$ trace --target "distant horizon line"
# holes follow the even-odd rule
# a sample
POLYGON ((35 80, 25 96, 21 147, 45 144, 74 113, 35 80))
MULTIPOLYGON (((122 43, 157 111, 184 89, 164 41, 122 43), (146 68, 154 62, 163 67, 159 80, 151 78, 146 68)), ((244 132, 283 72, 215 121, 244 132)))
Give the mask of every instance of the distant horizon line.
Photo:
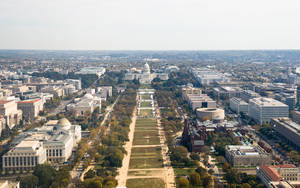
POLYGON ((86 49, 16 49, 1 49, 0 47, 0 51, 109 51, 131 51, 300 51, 300 47, 299 49, 292 49, 294 48, 288 49, 211 49, 187 50, 183 50, 185 49, 179 50, 144 50, 146 49, 139 50, 135 49, 133 50, 128 49, 108 50, 104 50, 86 49))

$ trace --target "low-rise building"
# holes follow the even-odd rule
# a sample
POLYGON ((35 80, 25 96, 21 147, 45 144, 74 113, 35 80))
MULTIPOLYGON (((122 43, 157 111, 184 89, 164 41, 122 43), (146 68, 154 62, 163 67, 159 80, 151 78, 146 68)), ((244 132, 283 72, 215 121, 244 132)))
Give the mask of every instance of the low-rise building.
POLYGON ((266 123, 270 123, 271 119, 273 118, 288 117, 289 115, 289 107, 285 104, 274 99, 270 98, 261 97, 259 98, 254 98, 249 100, 249 109, 248 113, 249 117, 253 118, 253 119, 261 124, 266 123))
POLYGON ((98 76, 99 77, 101 77, 106 71, 107 70, 103 67, 86 67, 82 68, 80 71, 74 73, 76 74, 80 74, 84 75, 89 74, 94 74, 98 76))
POLYGON ((81 139, 81 126, 77 125, 73 125, 65 118, 58 120, 52 120, 44 126, 35 128, 27 131, 20 134, 15 138, 11 144, 13 146, 11 150, 3 156, 2 160, 3 162, 3 168, 6 168, 10 170, 31 169, 38 164, 42 164, 46 161, 53 163, 62 163, 67 161, 70 157, 73 149, 81 139), (37 158, 24 159, 19 157, 26 156, 32 156, 37 158), (31 160, 34 160, 33 164, 31 160))
POLYGON ((18 181, 14 181, 16 182, 12 181, 4 180, 0 180, 0 188, 20 188, 20 182, 18 181))
POLYGON ((283 187, 286 188, 290 188, 299 187, 300 185, 300 168, 292 164, 284 164, 282 165, 277 165, 273 166, 269 165, 263 165, 257 168, 257 175, 265 186, 268 188, 274 188, 278 187, 279 188, 283 187))
POLYGON ((76 116, 82 116, 86 114, 88 112, 92 113, 96 108, 101 109, 101 98, 93 95, 91 94, 86 94, 85 96, 79 99, 75 99, 74 103, 67 105, 67 109, 68 111, 72 111, 74 112, 76 116))
POLYGON ((189 94, 190 95, 200 95, 202 94, 202 90, 200 88, 190 87, 186 87, 182 88, 182 94, 184 99, 187 100, 189 94))
POLYGON ((43 101, 39 98, 35 99, 30 99, 17 102, 18 106, 18 109, 22 110, 23 114, 24 117, 30 121, 34 120, 39 114, 39 112, 43 110, 43 101))
POLYGON ((224 121, 225 115, 224 111, 223 109, 215 108, 199 108, 195 110, 197 111, 196 112, 197 118, 201 121, 205 121, 210 120, 216 122, 220 122, 224 121))
POLYGON ((46 86, 42 88, 41 89, 40 91, 44 93, 49 93, 54 95, 55 96, 60 97, 64 96, 64 89, 60 87, 56 86, 46 86))
POLYGON ((237 113, 238 115, 240 112, 247 113, 248 113, 248 103, 244 101, 240 98, 239 98, 234 97, 230 99, 230 109, 237 113))
POLYGON ((190 152, 200 152, 202 147, 204 146, 204 143, 207 137, 206 131, 204 127, 201 127, 197 126, 197 123, 193 121, 190 121, 186 119, 184 123, 184 128, 182 137, 182 141, 184 145, 186 145, 190 152))
POLYGON ((20 142, 17 146, 14 147, 5 154, 3 155, 2 159, 3 169, 14 170, 29 170, 33 169, 36 165, 43 164, 47 159, 46 154, 46 150, 44 147, 42 142, 35 140, 37 141, 24 141, 20 142))
POLYGON ((293 121, 294 121, 298 123, 300 123, 300 111, 293 111, 292 117, 293 121))
POLYGON ((97 87, 97 91, 96 93, 100 95, 101 99, 106 100, 106 98, 111 97, 112 95, 112 86, 103 86, 101 87, 97 87))
POLYGON ((4 119, 5 117, 7 127, 12 128, 16 125, 19 124, 22 119, 22 110, 18 110, 18 106, 16 102, 13 100, 0 100, 0 117, 1 115, 4 119))
POLYGON ((74 86, 76 90, 81 90, 82 89, 81 80, 72 79, 68 79, 65 81, 69 84, 75 85, 74 86))
POLYGON ((222 86, 218 87, 213 89, 214 95, 216 98, 221 99, 229 99, 233 97, 240 97, 240 95, 243 90, 239 87, 222 86))
POLYGON ((272 163, 271 162, 271 157, 268 153, 258 146, 253 146, 235 145, 227 145, 225 148, 225 154, 226 158, 231 165, 234 166, 259 166, 272 163))

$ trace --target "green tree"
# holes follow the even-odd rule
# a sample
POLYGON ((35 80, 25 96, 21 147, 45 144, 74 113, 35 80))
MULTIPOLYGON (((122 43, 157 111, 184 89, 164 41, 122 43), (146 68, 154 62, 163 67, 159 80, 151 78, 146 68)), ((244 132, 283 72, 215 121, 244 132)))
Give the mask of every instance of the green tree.
POLYGON ((23 177, 20 182, 20 184, 21 188, 36 188, 38 185, 38 177, 37 177, 33 175, 30 175, 23 177))
POLYGON ((196 153, 191 153, 190 156, 191 159, 199 161, 200 159, 199 155, 196 153))
POLYGON ((203 179, 202 177, 203 186, 206 187, 211 187, 212 182, 213 180, 211 176, 206 174, 207 175, 204 175, 203 179))
POLYGON ((56 172, 54 168, 51 165, 47 164, 41 164, 43 165, 38 165, 35 169, 33 173, 33 175, 37 176, 39 180, 39 187, 44 188, 49 188, 56 174, 56 172))
POLYGON ((58 171, 55 177, 55 181, 53 182, 51 187, 54 188, 62 188, 67 187, 70 182, 71 182, 71 177, 69 171, 68 171, 64 169, 59 171, 58 171))
POLYGON ((197 172, 193 172, 195 173, 190 174, 189 178, 190 176, 190 183, 195 186, 200 186, 202 184, 200 176, 197 172))
POLYGON ((242 188, 251 188, 251 185, 247 183, 243 183, 241 187, 242 188))
POLYGON ((102 185, 103 179, 100 177, 94 177, 96 178, 92 178, 86 179, 84 180, 84 184, 85 188, 100 188, 104 187, 102 185))
POLYGON ((178 180, 178 182, 179 188, 188 188, 189 186, 189 180, 185 179, 187 178, 180 177, 178 180))
POLYGON ((207 170, 206 169, 202 167, 198 167, 195 171, 200 174, 200 177, 204 177, 205 174, 207 174, 207 170))

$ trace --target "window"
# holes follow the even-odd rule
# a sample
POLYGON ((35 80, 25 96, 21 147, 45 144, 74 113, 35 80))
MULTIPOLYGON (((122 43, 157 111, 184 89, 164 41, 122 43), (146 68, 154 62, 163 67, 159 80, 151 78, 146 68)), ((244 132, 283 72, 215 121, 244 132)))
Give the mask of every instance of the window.
POLYGON ((35 163, 37 166, 38 162, 38 157, 35 157, 35 163))
POLYGON ((15 166, 15 157, 12 157, 12 165, 15 166))
POLYGON ((9 165, 8 164, 7 157, 3 158, 5 159, 5 166, 9 165))
POLYGON ((60 149, 60 156, 62 156, 62 149, 60 149))
POLYGON ((26 161, 27 158, 28 157, 23 157, 24 161, 24 166, 28 165, 27 164, 27 161, 26 163, 27 160, 26 161))
POLYGON ((30 157, 27 157, 27 165, 30 166, 30 157))

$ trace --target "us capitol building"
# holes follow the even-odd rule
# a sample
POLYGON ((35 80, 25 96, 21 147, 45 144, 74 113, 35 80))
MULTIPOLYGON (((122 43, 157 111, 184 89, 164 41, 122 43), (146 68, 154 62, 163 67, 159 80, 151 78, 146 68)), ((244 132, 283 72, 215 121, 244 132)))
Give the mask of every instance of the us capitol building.
POLYGON ((125 74, 125 76, 124 80, 135 80, 133 79, 140 80, 138 81, 142 84, 151 84, 151 83, 154 78, 160 78, 162 80, 168 80, 168 74, 166 73, 151 73, 150 68, 150 66, 146 63, 143 68, 143 69, 140 73, 134 69, 130 70, 129 72, 125 74))
POLYGON ((73 125, 65 118, 58 120, 51 120, 45 125, 41 127, 34 128, 20 134, 12 143, 13 147, 5 154, 3 155, 2 159, 3 169, 12 170, 28 170, 32 169, 37 165, 42 164, 47 161, 53 163, 62 163, 67 161, 72 154, 72 150, 77 144, 81 139, 81 125, 73 125))

